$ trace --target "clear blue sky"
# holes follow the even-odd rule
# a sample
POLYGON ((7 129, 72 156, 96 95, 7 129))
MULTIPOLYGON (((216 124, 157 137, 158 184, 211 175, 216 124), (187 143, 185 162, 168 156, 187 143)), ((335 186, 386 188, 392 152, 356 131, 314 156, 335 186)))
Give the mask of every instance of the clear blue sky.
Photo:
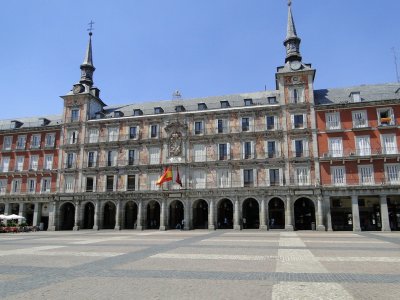
MULTIPOLYGON (((101 0, 22 0, 8 1, 2 0, 0 15, 0 76, 1 100, 0 118, 4 119, 62 113, 62 101, 59 96, 67 93, 80 77, 79 66, 83 60, 88 38, 86 29, 89 21, 94 19, 93 54, 96 71, 94 77, 95 85, 100 88, 103 101, 108 105, 170 99, 173 91, 179 88, 184 98, 192 98, 263 90, 266 84, 268 90, 275 89, 274 76, 277 67, 283 64, 285 51, 282 43, 285 36, 287 17, 287 0, 115 0, 111 1, 101 0)), ((391 48, 395 47, 398 54, 400 68, 400 35, 399 0, 293 0, 293 11, 298 34, 302 38, 301 51, 304 62, 311 63, 317 70, 315 88, 342 87, 361 84, 395 82, 396 76, 391 48)))

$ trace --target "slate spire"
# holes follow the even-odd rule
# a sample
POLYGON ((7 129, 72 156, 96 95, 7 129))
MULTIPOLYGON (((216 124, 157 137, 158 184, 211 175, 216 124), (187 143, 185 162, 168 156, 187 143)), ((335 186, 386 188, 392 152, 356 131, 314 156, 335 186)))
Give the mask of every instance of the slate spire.
POLYGON ((93 85, 93 74, 95 70, 95 68, 93 64, 92 53, 92 33, 90 30, 89 35, 89 41, 84 60, 82 64, 80 66, 81 72, 81 76, 80 83, 85 84, 91 86, 93 85))
POLYGON ((297 34, 291 8, 292 4, 292 0, 288 0, 288 16, 287 29, 286 38, 283 44, 285 44, 284 45, 286 49, 286 57, 285 62, 296 61, 301 61, 302 58, 300 52, 300 44, 301 40, 297 35, 297 34))

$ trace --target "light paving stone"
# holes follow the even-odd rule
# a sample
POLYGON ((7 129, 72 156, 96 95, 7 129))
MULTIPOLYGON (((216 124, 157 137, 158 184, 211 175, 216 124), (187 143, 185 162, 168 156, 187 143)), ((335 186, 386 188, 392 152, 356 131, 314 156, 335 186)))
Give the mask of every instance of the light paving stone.
POLYGON ((327 269, 329 273, 342 273, 347 274, 345 273, 360 274, 400 274, 400 263, 386 262, 369 262, 371 261, 357 262, 352 261, 338 262, 339 261, 331 262, 323 261, 322 264, 327 269))
POLYGON ((300 282, 281 282, 273 286, 272 297, 273 300, 294 299, 298 300, 302 299, 306 300, 313 299, 322 299, 343 300, 347 300, 354 299, 340 284, 334 283, 322 283, 300 282))
POLYGON ((382 283, 378 284, 370 283, 344 283, 342 284, 351 295, 356 299, 374 300, 377 299, 392 300, 396 300, 400 299, 400 284, 388 284, 382 283))

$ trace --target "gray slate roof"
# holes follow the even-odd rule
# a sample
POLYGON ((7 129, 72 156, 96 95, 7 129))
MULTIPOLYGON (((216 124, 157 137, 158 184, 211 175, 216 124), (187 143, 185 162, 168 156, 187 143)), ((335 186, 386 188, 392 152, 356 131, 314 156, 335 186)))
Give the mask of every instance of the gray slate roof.
POLYGON ((0 130, 8 130, 13 129, 13 121, 17 121, 23 124, 17 129, 29 128, 40 127, 47 127, 61 125, 62 123, 62 116, 60 115, 52 115, 48 116, 29 117, 10 119, 4 120, 0 120, 0 130), (49 120, 48 124, 43 126, 43 122, 42 120, 43 118, 49 120))
POLYGON ((361 102, 366 102, 387 100, 400 99, 400 83, 389 83, 387 84, 363 85, 344 88, 324 89, 314 91, 314 100, 316 105, 320 105, 343 104, 353 102, 352 99, 351 93, 360 92, 361 102))

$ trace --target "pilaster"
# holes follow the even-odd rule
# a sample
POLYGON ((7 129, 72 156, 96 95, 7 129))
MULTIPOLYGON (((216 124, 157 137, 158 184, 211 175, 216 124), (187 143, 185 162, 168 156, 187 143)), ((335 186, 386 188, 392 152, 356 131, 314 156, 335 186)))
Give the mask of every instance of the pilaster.
POLYGON ((389 218, 387 200, 387 196, 385 195, 380 195, 380 203, 381 217, 382 227, 382 231, 391 231, 389 218))
POLYGON ((351 197, 352 205, 353 229, 353 231, 361 231, 360 222, 359 212, 358 197, 357 195, 352 195, 351 197))

